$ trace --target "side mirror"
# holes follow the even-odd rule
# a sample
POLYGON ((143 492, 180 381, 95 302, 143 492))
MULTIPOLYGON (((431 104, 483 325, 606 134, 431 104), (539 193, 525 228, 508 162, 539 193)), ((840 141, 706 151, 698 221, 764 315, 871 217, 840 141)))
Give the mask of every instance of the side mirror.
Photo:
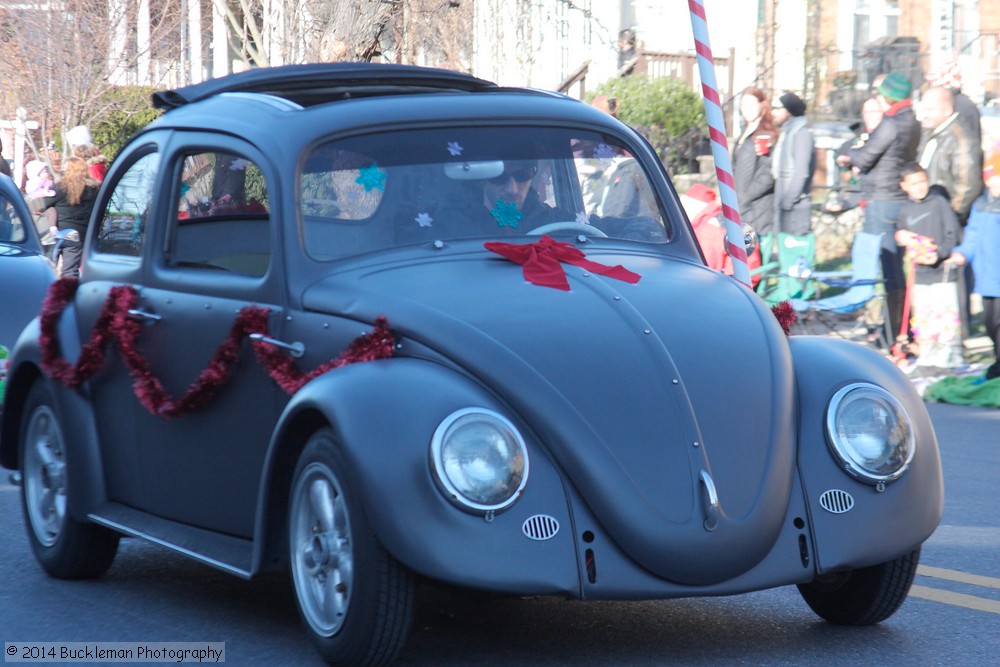
POLYGON ((744 245, 748 255, 752 254, 759 244, 759 238, 755 229, 748 223, 744 223, 743 228, 744 245))

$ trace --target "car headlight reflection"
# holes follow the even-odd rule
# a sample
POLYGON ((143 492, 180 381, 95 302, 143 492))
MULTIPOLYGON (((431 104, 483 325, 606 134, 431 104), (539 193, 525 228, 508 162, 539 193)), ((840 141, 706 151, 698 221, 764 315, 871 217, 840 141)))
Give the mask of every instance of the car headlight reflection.
POLYGON ((431 442, 431 461, 436 480, 448 497, 462 508, 479 513, 494 512, 505 509, 514 503, 526 484, 529 466, 525 443, 512 423, 495 412, 480 408, 467 408, 451 414, 437 427, 431 442))
POLYGON ((868 383, 855 383, 840 389, 833 397, 827 410, 827 429, 832 451, 850 475, 869 483, 889 482, 902 476, 914 456, 915 442, 909 418, 901 403, 883 388, 868 383))

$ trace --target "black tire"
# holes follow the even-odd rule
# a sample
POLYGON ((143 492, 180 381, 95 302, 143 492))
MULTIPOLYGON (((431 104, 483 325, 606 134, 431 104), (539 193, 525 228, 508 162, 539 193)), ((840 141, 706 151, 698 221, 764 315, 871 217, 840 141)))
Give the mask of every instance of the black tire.
POLYGON ((120 535, 98 525, 76 520, 72 517, 75 499, 73 487, 69 484, 67 446, 58 409, 45 382, 39 381, 32 386, 27 397, 19 442, 19 465, 22 477, 21 491, 22 507, 30 544, 37 560, 48 574, 58 579, 86 579, 100 576, 111 566, 117 551, 120 535))
POLYGON ((893 615, 906 599, 919 563, 920 547, 910 553, 888 562, 869 567, 846 572, 827 575, 810 583, 798 586, 801 595, 814 612, 828 622, 839 625, 857 626, 877 624, 893 615))
POLYGON ((330 664, 355 666, 384 665, 394 660, 406 642, 413 620, 414 576, 395 560, 378 542, 369 525, 347 465, 331 430, 325 427, 313 434, 299 458, 291 485, 288 522, 289 552, 293 583, 301 617, 320 653, 330 664))

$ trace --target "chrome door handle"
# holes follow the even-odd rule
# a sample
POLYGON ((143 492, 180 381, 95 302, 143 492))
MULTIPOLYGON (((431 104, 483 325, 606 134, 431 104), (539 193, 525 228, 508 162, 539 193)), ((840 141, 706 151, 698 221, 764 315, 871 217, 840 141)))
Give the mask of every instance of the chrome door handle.
POLYGON ((160 321, 162 317, 154 313, 153 313, 139 309, 129 309, 127 312, 131 318, 143 321, 160 321))
POLYGON ((248 335, 251 340, 265 342, 287 351, 293 358, 299 358, 303 356, 305 352, 305 346, 302 342, 287 343, 283 341, 269 337, 261 333, 252 333, 248 335))
POLYGON ((707 471, 701 470, 699 474, 699 481, 704 488, 706 497, 705 517, 703 525, 707 531, 714 531, 717 526, 719 511, 719 504, 717 492, 713 480, 707 471))

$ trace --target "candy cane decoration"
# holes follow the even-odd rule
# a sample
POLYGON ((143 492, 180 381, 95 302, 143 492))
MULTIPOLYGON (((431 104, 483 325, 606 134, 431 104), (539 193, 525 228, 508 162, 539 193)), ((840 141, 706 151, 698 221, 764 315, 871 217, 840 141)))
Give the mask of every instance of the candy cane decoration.
POLYGON ((721 206, 726 225, 726 250, 732 259, 735 279, 749 286, 750 278, 743 232, 725 129, 725 124, 718 91, 704 5, 702 0, 688 0, 706 113, 721 197, 721 206))

